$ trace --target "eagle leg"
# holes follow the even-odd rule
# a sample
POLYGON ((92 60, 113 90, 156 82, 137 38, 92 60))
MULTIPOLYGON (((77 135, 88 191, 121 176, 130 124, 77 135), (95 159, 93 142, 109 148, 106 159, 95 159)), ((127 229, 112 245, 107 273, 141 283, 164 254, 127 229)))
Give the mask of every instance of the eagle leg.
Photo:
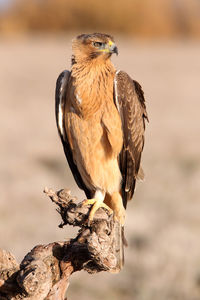
POLYGON ((105 199, 105 203, 113 210, 114 214, 114 219, 120 223, 123 226, 125 222, 125 207, 124 209, 122 198, 120 192, 114 192, 112 195, 106 194, 105 199))
POLYGON ((92 205, 91 212, 90 210, 89 217, 89 224, 92 220, 93 222, 94 216, 97 210, 101 207, 102 207, 108 210, 109 214, 109 215, 113 214, 113 210, 107 205, 101 200, 103 199, 94 198, 92 199, 87 199, 83 201, 83 205, 92 205))

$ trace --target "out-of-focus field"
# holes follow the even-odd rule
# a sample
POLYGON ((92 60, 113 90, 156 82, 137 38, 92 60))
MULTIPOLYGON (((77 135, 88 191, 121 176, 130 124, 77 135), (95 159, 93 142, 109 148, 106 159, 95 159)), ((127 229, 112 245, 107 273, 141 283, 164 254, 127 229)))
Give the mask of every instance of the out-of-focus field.
MULTIPOLYGON (((115 37, 119 50, 119 57, 112 57, 117 67, 126 71, 141 83, 145 92, 150 122, 147 126, 146 135, 146 143, 143 158, 143 165, 146 175, 146 181, 138 186, 134 199, 128 206, 126 225, 126 233, 129 246, 126 250, 126 263, 122 272, 118 275, 102 273, 92 276, 82 272, 72 275, 69 291, 69 299, 140 300, 200 300, 200 143, 200 94, 199 89, 200 67, 200 43, 142 43, 115 37)), ((71 228, 58 229, 59 217, 54 207, 42 192, 44 185, 56 189, 68 187, 78 196, 84 196, 77 189, 71 177, 57 133, 54 115, 54 91, 56 78, 60 71, 70 67, 71 37, 61 36, 56 38, 48 38, 38 37, 20 40, 0 40, 0 94, 1 104, 0 115, 1 141, 0 154, 1 158, 0 171, 0 247, 9 250, 20 260, 36 244, 45 243, 70 237, 74 234, 71 228)))
MULTIPOLYGON (((0 33, 6 35, 12 35, 25 34, 39 32, 54 32, 79 30, 86 31, 91 28, 95 31, 105 31, 109 33, 119 32, 141 38, 163 37, 168 38, 186 37, 189 38, 200 38, 200 4, 199 0, 111 0, 103 0, 99 1, 87 0, 28 0, 10 0, 10 6, 7 1, 7 8, 0 12, 0 33)), ((5 3, 6 0, 0 0, 5 3)))

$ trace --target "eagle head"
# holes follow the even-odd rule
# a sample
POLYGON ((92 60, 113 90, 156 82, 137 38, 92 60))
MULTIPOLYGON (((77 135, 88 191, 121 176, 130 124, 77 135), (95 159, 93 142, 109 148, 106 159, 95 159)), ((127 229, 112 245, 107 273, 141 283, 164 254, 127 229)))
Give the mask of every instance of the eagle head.
POLYGON ((73 58, 75 61, 92 60, 102 58, 106 60, 114 53, 118 54, 118 50, 115 44, 113 37, 107 34, 98 33, 94 33, 92 34, 82 34, 78 36, 73 40, 72 44, 73 58))

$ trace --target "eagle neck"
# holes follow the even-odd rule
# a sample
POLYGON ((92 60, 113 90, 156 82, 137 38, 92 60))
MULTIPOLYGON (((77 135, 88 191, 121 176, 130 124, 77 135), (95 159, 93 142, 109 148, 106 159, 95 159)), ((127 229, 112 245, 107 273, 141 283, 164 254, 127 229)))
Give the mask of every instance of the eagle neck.
POLYGON ((74 80, 75 93, 75 97, 76 105, 78 105, 79 110, 84 118, 87 119, 93 116, 101 107, 104 102, 110 99, 111 101, 113 98, 113 83, 115 72, 116 71, 111 61, 109 60, 95 61, 89 60, 91 61, 76 62, 72 67, 72 76, 74 80))

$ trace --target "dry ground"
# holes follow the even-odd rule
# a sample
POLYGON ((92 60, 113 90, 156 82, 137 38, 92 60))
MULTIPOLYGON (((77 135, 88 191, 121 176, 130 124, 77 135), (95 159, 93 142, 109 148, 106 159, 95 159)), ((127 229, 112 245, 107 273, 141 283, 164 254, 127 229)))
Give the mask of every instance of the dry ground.
MULTIPOLYGON (((126 264, 120 275, 102 274, 91 276, 81 272, 72 276, 69 291, 69 299, 80 299, 161 300, 200 300, 200 146, 200 98, 199 94, 200 62, 200 44, 183 42, 175 43, 144 43, 122 39, 116 36, 120 54, 114 61, 118 68, 125 70, 142 84, 145 92, 150 121, 146 131, 146 142, 143 160, 143 165, 146 172, 146 182, 139 184, 133 201, 129 204, 126 225, 126 232, 129 246, 126 250, 126 264)), ((70 66, 71 37, 65 36, 57 38, 36 38, 11 41, 0 39, 0 94, 1 106, 0 113, 1 142, 0 153, 1 158, 0 171, 0 247, 11 251, 19 260, 36 244, 50 242, 72 236, 72 229, 58 229, 59 218, 52 204, 42 195, 43 186, 55 188, 70 187, 75 195, 81 196, 70 175, 56 130, 54 114, 54 90, 56 78, 60 71, 70 66)))

